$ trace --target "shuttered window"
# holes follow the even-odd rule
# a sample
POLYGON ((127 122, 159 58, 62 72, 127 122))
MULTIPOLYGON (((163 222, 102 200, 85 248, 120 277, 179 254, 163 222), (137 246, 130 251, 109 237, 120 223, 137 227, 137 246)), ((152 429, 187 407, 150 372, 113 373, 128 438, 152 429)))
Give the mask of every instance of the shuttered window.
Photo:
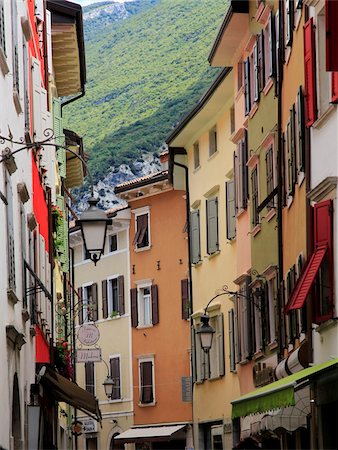
POLYGON ((144 361, 139 363, 140 375, 140 403, 145 404, 154 403, 153 375, 153 361, 144 361))
POLYGON ((207 224, 207 252, 209 255, 214 253, 219 250, 218 227, 218 201, 217 197, 206 200, 207 224))
POLYGON ((259 72, 259 40, 257 39, 255 46, 254 44, 253 55, 253 65, 254 65, 253 69, 254 69, 253 73, 254 77, 253 84, 254 94, 253 98, 254 102, 258 102, 260 97, 260 93, 259 72))
POLYGON ((244 62, 244 89, 245 109, 245 115, 249 115, 251 107, 251 103, 250 74, 250 61, 249 56, 244 62))
POLYGON ((215 125, 209 132, 209 157, 216 153, 218 149, 217 144, 217 128, 215 125))
POLYGON ((230 181, 226 182, 226 211, 227 229, 227 233, 226 235, 229 240, 236 238, 236 220, 235 197, 235 191, 234 180, 230 181))
POLYGON ((86 362, 85 365, 85 389, 93 395, 95 395, 95 388, 94 369, 94 363, 92 362, 86 362))
POLYGON ((188 320, 190 316, 190 312, 189 291, 189 280, 187 279, 183 279, 185 280, 181 280, 181 301, 182 319, 184 320, 188 320))
POLYGON ((303 93, 301 85, 297 94, 296 111, 297 121, 296 119, 297 125, 297 145, 298 167, 298 172, 304 172, 305 166, 305 127, 304 104, 304 98, 303 93))
POLYGON ((279 49, 279 37, 280 39, 279 32, 279 10, 277 10, 274 19, 275 39, 275 57, 274 61, 275 69, 275 95, 277 98, 278 94, 279 73, 279 66, 278 62, 280 50, 279 49))
POLYGON ((337 0, 325 0, 325 8, 326 30, 326 71, 338 72, 338 4, 337 0))
POLYGON ((15 260, 15 246, 14 227, 13 204, 13 194, 11 180, 9 175, 6 170, 5 176, 6 202, 7 200, 6 208, 7 242, 7 258, 8 280, 8 289, 15 291, 16 289, 16 283, 15 260))
MULTIPOLYGON (((275 76, 276 72, 276 49, 275 22, 274 17, 272 12, 270 12, 270 15, 267 29, 268 31, 268 46, 266 46, 268 51, 269 56, 268 60, 269 62, 268 66, 266 63, 266 75, 270 77, 271 77, 275 76)), ((266 80, 267 82, 267 78, 266 76, 266 80)))
POLYGON ((228 312, 229 337, 229 350, 230 370, 232 372, 236 372, 236 368, 235 349, 235 325, 234 321, 235 317, 234 313, 234 309, 230 309, 228 312))
POLYGON ((290 111, 290 122, 291 128, 290 130, 291 134, 290 138, 291 150, 291 166, 292 164, 291 171, 292 189, 294 193, 297 176, 297 170, 296 149, 296 119, 295 106, 294 104, 292 108, 290 111))
POLYGON ((286 10, 286 45, 288 46, 292 46, 293 39, 294 19, 294 0, 286 0, 285 4, 286 10))
POLYGON ((116 276, 115 278, 109 279, 108 282, 108 315, 111 317, 118 315, 119 311, 118 300, 118 281, 116 276))
POLYGON ((78 319, 79 325, 83 324, 84 315, 83 314, 83 309, 82 292, 82 287, 78 288, 78 319))
POLYGON ((292 174, 292 160, 291 141, 291 119, 287 124, 285 136, 286 152, 287 161, 286 168, 287 166, 287 171, 288 191, 287 189, 288 196, 293 196, 294 191, 293 193, 292 174))
POLYGON ((338 103, 338 72, 333 72, 331 75, 331 99, 332 103, 338 103))
POLYGON ((2 2, 0 4, 0 47, 2 50, 5 56, 6 56, 6 48, 5 29, 5 25, 4 10, 4 6, 2 2))
POLYGON ((306 126, 309 127, 314 123, 317 118, 317 111, 316 88, 315 65, 315 31, 314 24, 312 16, 304 26, 304 59, 305 81, 305 104, 306 126))
POLYGON ((111 376, 113 383, 113 388, 111 398, 112 400, 116 400, 121 398, 121 383, 120 362, 120 358, 118 357, 114 357, 110 359, 110 370, 111 376))
POLYGON ((93 283, 92 286, 92 319, 93 321, 97 321, 98 319, 98 306, 97 287, 97 283, 93 283))
POLYGON ((136 246, 136 248, 142 248, 147 247, 150 245, 149 238, 149 226, 148 224, 149 220, 148 213, 144 214, 143 214, 136 216, 136 232, 133 241, 133 246, 136 246))
POLYGON ((251 177, 252 198, 252 225, 255 226, 260 223, 259 222, 259 215, 257 210, 258 206, 258 168, 257 166, 252 170, 251 177))
POLYGON ((259 89, 260 93, 264 88, 265 84, 265 47, 264 30, 261 30, 261 32, 258 36, 258 43, 257 41, 258 49, 258 75, 259 89))
POLYGON ((248 156, 247 131, 245 128, 244 134, 244 138, 239 141, 237 145, 237 151, 234 155, 234 175, 235 203, 235 209, 246 209, 247 205, 248 193, 248 168, 247 166, 248 156))
MULTIPOLYGON (((273 146, 271 145, 267 151, 266 154, 265 158, 266 164, 266 172, 267 192, 267 197, 274 189, 274 161, 273 146)), ((274 200, 272 198, 271 203, 270 201, 268 205, 268 209, 269 209, 273 208, 274 204, 274 200)))
POLYGON ((82 286, 82 292, 78 292, 82 294, 82 318, 83 322, 94 321, 98 320, 97 297, 97 284, 93 283, 92 285, 82 286))
POLYGON ((191 259, 193 264, 194 264, 198 263, 201 259, 200 248, 200 227, 199 210, 195 210, 197 211, 191 211, 190 216, 191 238, 191 259))

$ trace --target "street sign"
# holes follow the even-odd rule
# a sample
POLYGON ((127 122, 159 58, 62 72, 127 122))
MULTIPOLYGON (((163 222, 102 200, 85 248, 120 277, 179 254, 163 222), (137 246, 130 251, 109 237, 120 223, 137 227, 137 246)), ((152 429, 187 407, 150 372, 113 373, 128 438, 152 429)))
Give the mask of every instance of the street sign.
POLYGON ((77 349, 76 354, 76 361, 77 363, 96 362, 100 362, 101 360, 101 349, 99 348, 95 348, 91 349, 77 349))
POLYGON ((80 342, 84 345, 86 345, 91 346, 96 344, 100 337, 100 333, 98 329, 95 325, 91 324, 83 324, 79 329, 78 334, 78 338, 80 342))

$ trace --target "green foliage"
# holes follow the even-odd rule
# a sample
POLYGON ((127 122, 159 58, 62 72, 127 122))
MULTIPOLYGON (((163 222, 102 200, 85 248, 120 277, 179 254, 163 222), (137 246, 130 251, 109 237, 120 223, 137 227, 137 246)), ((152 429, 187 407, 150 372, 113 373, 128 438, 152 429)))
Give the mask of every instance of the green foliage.
POLYGON ((227 7, 227 2, 223 0, 160 0, 156 3, 152 0, 142 1, 145 10, 137 10, 137 5, 130 3, 128 7, 136 9, 135 13, 122 21, 110 23, 103 28, 85 29, 86 36, 87 84, 85 97, 64 108, 66 126, 83 136, 86 150, 90 155, 90 166, 96 179, 102 178, 111 167, 137 159, 142 153, 155 152, 163 142, 175 123, 193 107, 218 73, 219 69, 210 68, 207 60, 208 54, 227 7))

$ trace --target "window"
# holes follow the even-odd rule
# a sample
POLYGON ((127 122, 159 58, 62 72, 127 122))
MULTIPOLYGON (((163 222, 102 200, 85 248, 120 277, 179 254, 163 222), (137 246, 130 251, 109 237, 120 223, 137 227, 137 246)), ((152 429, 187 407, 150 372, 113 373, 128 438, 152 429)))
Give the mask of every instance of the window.
POLYGON ((264 40, 265 44, 264 46, 265 68, 265 85, 269 80, 269 78, 275 76, 276 70, 276 48, 275 44, 276 40, 275 33, 275 23, 274 18, 272 12, 270 12, 268 24, 264 31, 264 40))
POLYGON ((116 400, 121 399, 121 385, 120 364, 120 357, 114 357, 110 358, 110 372, 113 383, 113 389, 112 391, 111 400, 116 400))
POLYGON ((226 235, 229 240, 236 238, 236 219, 235 196, 235 189, 234 180, 226 182, 226 210, 227 230, 226 235))
POLYGON ((86 450, 96 450, 98 449, 97 444, 97 437, 86 437, 85 440, 86 446, 86 450))
POLYGON ((286 176, 287 180, 287 193, 290 198, 294 195, 296 181, 297 169, 296 160, 295 125, 295 111, 294 106, 290 112, 290 119, 287 124, 285 136, 286 152, 286 157, 287 159, 286 164, 287 172, 286 176))
POLYGON ((264 30, 261 30, 260 34, 258 34, 257 39, 257 48, 258 56, 257 60, 258 66, 258 87, 260 92, 264 89, 266 77, 265 74, 266 70, 265 51, 265 47, 267 47, 268 43, 269 42, 265 42, 265 34, 264 30))
POLYGON ((124 281, 124 275, 114 276, 102 281, 102 306, 103 318, 105 319, 109 317, 113 318, 112 317, 125 314, 124 281))
POLYGON ((237 64, 237 90, 239 91, 243 86, 243 62, 241 59, 237 64))
POLYGON ((247 207, 248 191, 248 169, 247 165, 248 157, 247 132, 244 128, 244 135, 242 139, 237 143, 237 149, 234 155, 234 170, 235 188, 236 206, 236 211, 239 212, 247 207))
MULTIPOLYGON (((266 164, 266 172, 267 192, 267 196, 273 192, 274 188, 274 161, 273 146, 271 145, 267 151, 266 154, 265 158, 266 164)), ((274 207, 274 199, 273 199, 269 202, 268 206, 268 210, 274 207)))
POLYGON ((217 146, 217 128, 215 125, 209 132, 209 157, 216 153, 218 149, 217 146))
POLYGON ((142 285, 137 288, 131 289, 131 299, 132 321, 132 327, 145 327, 155 325, 159 322, 158 297, 158 285, 142 285))
POLYGON ((94 363, 92 362, 86 362, 85 365, 85 389, 93 395, 95 395, 95 389, 94 370, 94 363))
POLYGON ((15 259, 14 228, 13 205, 13 194, 11 180, 9 175, 7 171, 5 173, 5 185, 7 205, 6 206, 7 237, 7 252, 8 284, 8 289, 15 291, 16 287, 15 259))
POLYGON ((309 127, 314 123, 317 118, 316 84, 315 67, 315 31, 313 18, 311 17, 304 26, 304 59, 305 81, 305 89, 304 96, 305 100, 306 126, 309 127))
POLYGON ((109 253, 110 253, 114 252, 118 250, 118 238, 117 234, 114 234, 109 236, 109 253))
MULTIPOLYGON (((296 310, 292 310, 289 314, 288 319, 288 340, 290 344, 294 344, 295 340, 299 335, 299 320, 298 315, 296 310)), ((296 274, 295 265, 287 272, 286 285, 286 299, 289 300, 295 286, 296 278, 296 274)))
POLYGON ((245 108, 245 115, 249 115, 251 108, 251 86, 250 65, 250 57, 248 57, 244 62, 244 88, 245 108))
POLYGON ((191 247, 191 256, 192 264, 195 264, 201 261, 200 242, 200 217, 199 210, 195 210, 197 211, 191 211, 190 215, 191 241, 190 243, 191 247))
POLYGON ((82 251, 83 253, 83 260, 90 260, 90 256, 91 256, 89 251, 87 251, 84 244, 83 245, 82 251))
POLYGON ((251 104, 252 104, 259 101, 260 92, 259 87, 259 69, 258 54, 259 50, 258 46, 258 42, 256 41, 255 46, 254 44, 253 51, 251 57, 251 76, 252 98, 251 104))
POLYGON ((193 144, 194 162, 194 169, 198 169, 196 168, 200 167, 200 156, 199 143, 198 141, 193 144))
POLYGON ((206 200, 207 225, 207 253, 210 255, 218 251, 219 249, 218 226, 218 201, 217 197, 206 200))
POLYGON ((146 213, 144 214, 140 214, 135 216, 136 222, 136 233, 133 241, 133 245, 138 249, 141 248, 145 248, 150 246, 149 225, 149 215, 150 214, 146 213))
POLYGON ((235 343, 235 318, 234 309, 230 309, 228 312, 229 335, 229 351, 230 367, 230 371, 232 372, 236 372, 236 364, 235 343))
POLYGON ((140 390, 140 404, 150 404, 154 403, 154 364, 153 360, 139 360, 139 368, 140 390))
POLYGON ((230 109, 230 134, 232 134, 234 133, 236 128, 235 125, 235 107, 233 104, 232 107, 230 109))
POLYGON ((259 214, 257 210, 258 206, 258 168, 259 167, 255 166, 252 171, 251 176, 252 199, 252 224, 254 227, 259 224, 259 214))
POLYGON ((285 4, 286 12, 286 45, 290 47, 292 46, 293 39, 294 19, 294 9, 295 5, 294 4, 294 0, 286 0, 285 4))
POLYGON ((79 323, 81 324, 85 322, 98 320, 97 297, 97 286, 96 282, 91 284, 85 285, 81 288, 80 287, 78 292, 79 298, 79 303, 83 306, 79 308, 79 323))

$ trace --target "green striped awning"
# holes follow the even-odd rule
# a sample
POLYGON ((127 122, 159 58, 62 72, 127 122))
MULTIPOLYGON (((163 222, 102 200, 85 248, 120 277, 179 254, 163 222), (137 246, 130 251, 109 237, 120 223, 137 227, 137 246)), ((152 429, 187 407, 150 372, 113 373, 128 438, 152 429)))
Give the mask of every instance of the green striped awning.
POLYGON ((338 366, 338 358, 326 362, 309 367, 289 376, 269 384, 250 393, 246 394, 231 402, 232 404, 232 418, 244 417, 251 414, 260 413, 272 410, 295 405, 295 399, 294 392, 298 384, 308 379, 317 375, 321 372, 334 366, 338 366))

